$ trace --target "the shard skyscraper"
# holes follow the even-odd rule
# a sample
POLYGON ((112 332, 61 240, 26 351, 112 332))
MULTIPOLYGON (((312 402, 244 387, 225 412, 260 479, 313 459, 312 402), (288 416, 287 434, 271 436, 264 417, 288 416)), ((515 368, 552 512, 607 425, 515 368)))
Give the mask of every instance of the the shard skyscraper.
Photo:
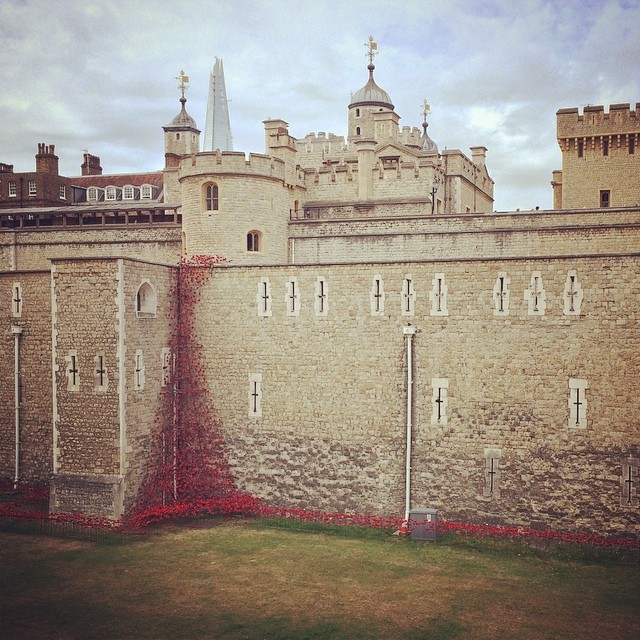
POLYGON ((216 57, 214 67, 210 74, 210 83, 202 151, 214 151, 218 149, 222 151, 233 151, 233 143, 229 115, 222 60, 216 57))

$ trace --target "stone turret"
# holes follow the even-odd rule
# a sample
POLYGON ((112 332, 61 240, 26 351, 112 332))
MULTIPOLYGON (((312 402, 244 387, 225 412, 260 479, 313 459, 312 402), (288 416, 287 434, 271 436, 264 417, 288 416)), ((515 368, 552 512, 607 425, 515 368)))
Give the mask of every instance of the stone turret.
POLYGON ((177 78, 181 82, 178 87, 181 91, 181 110, 168 125, 163 126, 164 136, 165 164, 163 182, 164 197, 167 202, 178 202, 181 196, 178 181, 178 168, 181 158, 187 155, 198 153, 200 145, 200 131, 197 127, 195 120, 187 113, 185 93, 189 79, 182 70, 177 78))

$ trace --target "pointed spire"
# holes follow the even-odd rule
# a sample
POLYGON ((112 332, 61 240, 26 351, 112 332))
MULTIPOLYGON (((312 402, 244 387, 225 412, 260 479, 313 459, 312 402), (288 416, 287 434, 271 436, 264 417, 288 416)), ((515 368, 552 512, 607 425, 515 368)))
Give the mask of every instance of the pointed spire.
POLYGON ((216 57, 214 66, 210 74, 210 80, 203 146, 203 151, 214 151, 218 149, 222 151, 233 151, 233 145, 228 106, 222 59, 216 57))

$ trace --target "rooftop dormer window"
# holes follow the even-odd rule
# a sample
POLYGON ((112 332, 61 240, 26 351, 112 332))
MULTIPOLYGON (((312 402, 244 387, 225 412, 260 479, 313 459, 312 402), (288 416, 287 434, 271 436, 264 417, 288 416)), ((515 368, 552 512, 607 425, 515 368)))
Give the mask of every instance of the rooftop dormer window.
POLYGON ((141 186, 141 199, 151 199, 152 195, 152 186, 148 184, 145 184, 141 186))
POLYGON ((125 185, 123 188, 123 199, 127 200, 131 200, 134 199, 134 189, 132 185, 125 185))
POLYGON ((115 201, 117 193, 116 192, 116 187, 114 186, 108 186, 105 191, 105 199, 109 201, 115 201))

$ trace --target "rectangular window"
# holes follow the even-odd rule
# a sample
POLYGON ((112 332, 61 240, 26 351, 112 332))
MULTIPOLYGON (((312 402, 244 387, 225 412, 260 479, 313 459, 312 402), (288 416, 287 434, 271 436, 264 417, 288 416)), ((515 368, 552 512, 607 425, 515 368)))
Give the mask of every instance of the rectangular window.
POLYGON ((500 488, 499 484, 500 476, 500 466, 501 450, 498 448, 484 448, 484 455, 485 461, 484 484, 483 496, 488 497, 500 497, 500 488))
POLYGON ((35 180, 29 180, 28 183, 28 194, 30 197, 34 197, 37 195, 36 182, 35 180))
POLYGON ((435 426, 446 426, 447 422, 448 388, 449 384, 448 379, 432 378, 432 411, 431 424, 435 426))
POLYGON ((21 317, 22 311, 22 292, 20 283, 14 283, 12 287, 12 317, 21 317))
POLYGON ((94 359, 94 390, 103 392, 107 390, 108 386, 108 378, 106 366, 106 358, 104 352, 98 352, 94 359))
POLYGON ((632 155, 635 153, 635 136, 631 134, 628 138, 628 142, 629 154, 632 155))
POLYGON ((493 290, 494 312, 494 316, 505 316, 509 315, 509 310, 510 294, 509 289, 510 279, 505 272, 500 272, 495 282, 493 290))
POLYGON ((262 373, 249 373, 248 412, 249 417, 256 418, 262 417, 262 373))
POLYGON ((437 273, 432 281, 432 289, 429 295, 431 302, 431 311, 430 315, 435 316, 448 316, 447 301, 447 296, 448 288, 445 282, 445 277, 444 273, 437 273))
POLYGON ((8 196, 11 197, 16 197, 17 195, 17 185, 15 181, 9 181, 8 186, 8 196))
POLYGON ((603 208, 608 208, 610 205, 610 191, 608 190, 601 190, 600 193, 600 207, 603 208))
POLYGON ((271 286, 268 278, 261 278, 258 284, 258 289, 256 299, 257 300, 258 316, 263 317, 272 317, 272 309, 271 286))
POLYGON ((286 307, 286 312, 287 316, 299 316, 300 310, 300 299, 299 286, 296 278, 291 278, 286 285, 285 301, 286 307))
POLYGON ((529 288, 524 293, 524 298, 528 304, 528 315, 545 315, 546 305, 546 294, 541 274, 539 271, 534 271, 532 274, 529 288))
POLYGON ((67 390, 75 392, 79 391, 80 387, 80 382, 78 361, 77 350, 70 350, 65 358, 67 373, 67 390))
POLYGON ((580 315, 581 307, 581 303, 584 295, 582 287, 578 280, 576 270, 570 270, 567 275, 565 282, 563 294, 563 315, 580 315))
POLYGON ((145 383, 145 372, 144 359, 142 350, 138 349, 135 353, 134 384, 134 389, 139 390, 143 390, 145 383))
POLYGON ((588 386, 587 380, 570 378, 569 381, 569 390, 568 407, 569 411, 568 428, 587 428, 587 405, 586 390, 588 386))
POLYGON ((581 158, 584 156, 584 144, 583 140, 578 140, 577 145, 578 157, 581 158))
POLYGON ((66 199, 66 186, 64 185, 60 185, 59 188, 59 198, 62 199, 66 199))
POLYGON ((380 275, 375 275, 373 279, 372 287, 370 291, 370 296, 371 316, 379 316, 384 314, 384 288, 382 279, 380 275))
POLYGON ((638 496, 639 492, 638 487, 640 467, 640 459, 630 456, 621 460, 622 465, 621 486, 621 506, 626 507, 634 506, 638 504, 638 496))
POLYGON ((411 275, 405 275, 402 287, 402 316, 413 316, 414 314, 415 302, 416 296, 413 285, 413 279, 411 275))
POLYGON ((602 148, 603 156, 608 156, 609 154, 609 140, 607 137, 603 137, 602 140, 602 148))
POLYGON ((314 308, 316 316, 326 317, 328 314, 328 284, 324 277, 318 276, 315 285, 315 295, 314 308))

